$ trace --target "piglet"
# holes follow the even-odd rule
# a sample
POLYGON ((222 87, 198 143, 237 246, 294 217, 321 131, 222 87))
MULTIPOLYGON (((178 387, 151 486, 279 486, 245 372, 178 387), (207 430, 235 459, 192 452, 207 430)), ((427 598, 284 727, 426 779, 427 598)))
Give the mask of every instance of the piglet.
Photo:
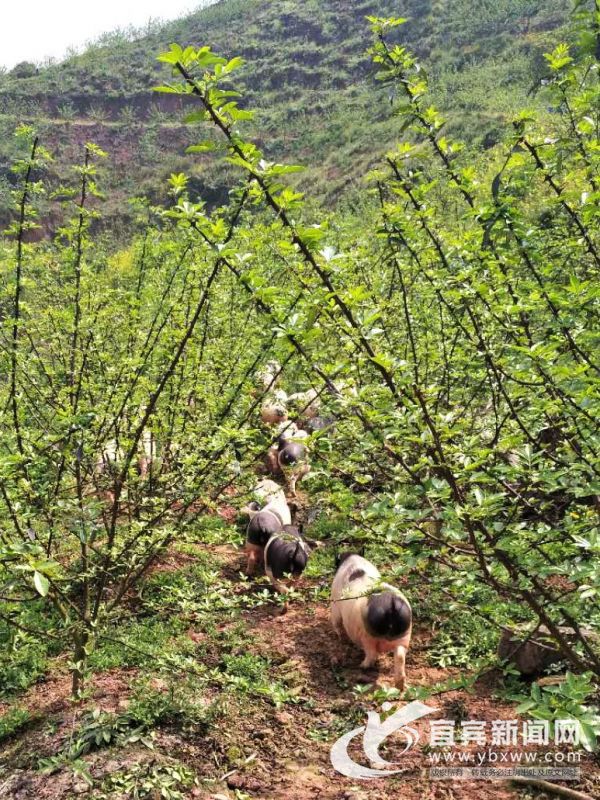
POLYGON ((302 574, 308 562, 309 550, 297 527, 290 525, 284 525, 280 531, 274 533, 269 540, 264 551, 265 571, 276 591, 283 594, 287 593, 289 589, 281 583, 282 578, 287 575, 297 577, 302 574))
MULTIPOLYGON (((306 446, 296 439, 292 440, 282 437, 279 438, 277 449, 277 464, 284 476, 287 484, 293 497, 296 497, 296 483, 311 471, 308 462, 308 450, 306 446)), ((302 431, 298 431, 297 438, 304 438, 308 435, 302 431)))
POLYGON ((261 389, 265 391, 268 391, 274 387, 279 380, 282 368, 280 363, 275 360, 270 360, 260 369, 255 373, 254 378, 256 389, 261 389))
POLYGON ((272 481, 265 479, 259 485, 259 491, 255 490, 255 494, 263 497, 268 502, 261 508, 257 502, 252 502, 241 510, 251 518, 246 531, 247 575, 253 574, 257 564, 263 560, 265 548, 271 536, 281 530, 283 526, 291 524, 291 513, 282 488, 272 481))
POLYGON ((287 400, 289 404, 300 416, 303 420, 312 418, 318 414, 321 404, 320 392, 315 389, 310 389, 306 391, 294 393, 288 396, 287 400))
POLYGON ((277 389, 266 396, 261 408, 261 418, 263 422, 268 425, 276 425, 286 421, 288 419, 287 400, 287 394, 282 390, 277 389))
POLYGON ((356 554, 346 553, 340 559, 332 586, 331 622, 339 637, 345 632, 349 639, 364 650, 364 658, 360 666, 367 669, 376 663, 379 655, 390 651, 394 653, 394 671, 395 685, 400 691, 404 690, 406 681, 405 658, 410 642, 412 629, 412 612, 408 601, 398 589, 380 581, 381 577, 379 570, 368 560, 356 554))
MULTIPOLYGON (((258 511, 262 506, 266 506, 272 503, 282 507, 285 500, 285 495, 280 485, 274 480, 265 477, 260 479, 251 492, 253 499, 257 502, 256 506, 252 506, 252 510, 258 511)), ((248 507, 241 510, 248 513, 248 507)))

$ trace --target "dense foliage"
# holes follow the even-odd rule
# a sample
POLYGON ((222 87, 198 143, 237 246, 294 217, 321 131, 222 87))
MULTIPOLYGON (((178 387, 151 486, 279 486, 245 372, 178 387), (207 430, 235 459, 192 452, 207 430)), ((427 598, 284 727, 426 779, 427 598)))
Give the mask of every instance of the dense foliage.
MULTIPOLYGON (((111 624, 165 547, 192 528, 201 541, 206 532, 199 524, 233 486, 242 497, 272 439, 259 425, 253 375, 269 358, 278 357, 285 379, 299 388, 315 387, 338 422, 311 440, 313 471, 306 485, 332 524, 326 546, 364 543, 388 563, 391 577, 409 567, 414 586, 427 584, 432 602, 469 610, 495 632, 509 620, 548 628, 574 672, 600 675, 600 648, 592 630, 599 620, 598 427, 599 109, 599 10, 586 13, 576 50, 562 44, 546 56, 553 115, 520 114, 503 144, 480 159, 445 131, 444 119, 430 101, 427 73, 395 37, 402 20, 370 18, 374 41, 369 52, 379 80, 394 98, 394 123, 401 140, 371 174, 359 215, 325 215, 316 221, 287 177, 300 169, 270 161, 246 133, 253 114, 242 105, 233 80, 243 60, 221 58, 208 47, 172 47, 159 58, 174 74, 161 93, 184 97, 193 110, 186 120, 204 131, 189 152, 224 162, 235 176, 228 204, 213 211, 195 197, 185 173, 171 175, 169 208, 134 205, 142 233, 124 250, 111 254, 92 233, 102 203, 97 169, 105 154, 89 142, 66 184, 52 189, 64 206, 65 223, 50 243, 33 241, 48 199, 44 176, 52 157, 32 127, 19 129, 21 157, 14 166, 13 221, 3 243, 0 413, 3 433, 0 455, 0 638, 13 646, 23 634, 72 652, 73 690, 78 693, 96 648, 110 635, 111 624)), ((29 647, 27 670, 39 671, 39 651, 29 647)), ((19 687, 18 670, 7 674, 11 689, 19 687)))

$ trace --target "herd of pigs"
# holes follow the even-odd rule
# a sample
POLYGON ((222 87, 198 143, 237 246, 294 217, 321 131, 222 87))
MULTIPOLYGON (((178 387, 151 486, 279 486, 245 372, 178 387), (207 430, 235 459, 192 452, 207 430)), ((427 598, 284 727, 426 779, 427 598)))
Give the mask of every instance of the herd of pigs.
MULTIPOLYGON (((247 574, 252 575, 261 563, 276 592, 284 594, 289 590, 286 582, 302 574, 310 556, 310 549, 299 528, 293 525, 288 496, 296 498, 296 484, 310 472, 307 441, 310 436, 333 425, 336 419, 323 413, 320 394, 315 389, 288 395, 278 385, 283 370, 277 362, 271 360, 255 376, 255 393, 264 425, 273 433, 266 459, 267 470, 275 477, 283 480, 284 487, 270 478, 262 477, 253 491, 254 500, 241 510, 249 517, 246 534, 247 574)), ((393 651, 395 685, 402 691, 405 685, 405 656, 411 639, 412 613, 408 601, 398 589, 382 581, 377 567, 359 554, 347 552, 338 556, 331 591, 331 622, 339 638, 344 634, 364 651, 363 669, 374 666, 380 654, 393 651)), ((144 431, 140 439, 137 466, 141 478, 146 480, 157 460, 157 445, 150 431, 144 431)), ((105 445, 94 470, 97 476, 108 476, 124 460, 124 452, 116 440, 105 445)), ((352 394, 352 389, 338 384, 336 390, 352 394)), ((115 503, 114 492, 105 491, 106 498, 115 503)))
MULTIPOLYGON (((265 466, 271 477, 261 477, 253 491, 254 500, 240 510, 249 520, 246 530, 247 573, 252 576, 261 564, 275 591, 286 595, 290 581, 303 574, 310 556, 310 548, 300 529, 292 524, 291 504, 296 495, 296 485, 310 472, 309 448, 313 438, 336 424, 336 417, 323 411, 322 393, 313 389, 288 395, 280 386, 282 366, 271 360, 254 377, 255 406, 260 409, 261 420, 270 434, 271 444, 266 455, 265 466)), ((395 684, 402 691, 405 686, 405 657, 411 639, 412 612, 408 601, 398 589, 382 581, 377 567, 357 553, 346 552, 336 557, 336 570, 331 589, 331 623, 340 638, 344 634, 364 651, 363 669, 374 666, 380 653, 393 652, 395 684)), ((548 666, 561 660, 561 650, 548 645, 547 629, 540 626, 541 643, 506 626, 498 647, 499 658, 511 660, 521 674, 528 676, 541 673, 548 666)), ((96 493, 114 504, 119 502, 111 482, 125 460, 125 452, 116 439, 106 442, 92 469, 96 493)), ((151 481, 153 472, 161 462, 169 463, 166 454, 158 455, 158 447, 151 430, 143 430, 134 464, 141 479, 151 481)), ((572 504, 599 507, 600 499, 594 494, 580 498, 564 492, 554 492, 549 512, 559 520, 572 504)), ((558 445, 560 432, 555 426, 548 426, 539 432, 536 442, 537 447, 551 450, 558 445)), ((527 506, 523 512, 523 520, 535 513, 534 502, 539 496, 529 489, 527 506)), ((354 393, 352 387, 336 382, 334 393, 349 400, 354 393)), ((509 452, 505 457, 510 464, 518 464, 519 456, 509 452)), ((520 492, 527 493, 527 487, 516 485, 520 492)))
MULTIPOLYGON (((267 455, 266 467, 275 477, 282 476, 284 487, 270 478, 262 478, 253 491, 255 500, 241 510, 249 517, 246 534, 247 574, 252 575, 261 563, 276 592, 285 594, 288 590, 286 582, 302 574, 310 558, 310 549, 298 527, 292 525, 292 515, 286 494, 296 497, 296 485, 310 470, 306 440, 311 434, 333 424, 333 418, 320 415, 320 395, 314 390, 288 395, 277 384, 282 371, 278 362, 270 362, 256 375, 257 389, 264 397, 261 409, 262 422, 274 430, 273 443, 267 455)), ((359 554, 347 552, 338 556, 331 591, 331 624, 340 638, 344 634, 364 651, 363 669, 374 666, 380 654, 393 651, 395 685, 402 692, 406 686, 405 657, 411 639, 412 613, 408 601, 398 589, 382 581, 378 568, 359 554)))

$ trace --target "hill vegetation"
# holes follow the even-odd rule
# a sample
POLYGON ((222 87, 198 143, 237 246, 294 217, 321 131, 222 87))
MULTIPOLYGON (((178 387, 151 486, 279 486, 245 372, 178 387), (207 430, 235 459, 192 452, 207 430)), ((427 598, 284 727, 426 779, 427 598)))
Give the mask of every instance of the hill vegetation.
POLYGON ((525 104, 539 104, 537 95, 529 95, 546 71, 542 54, 560 40, 569 12, 563 0, 504 0, 479 2, 430 0, 352 0, 225 0, 131 40, 125 33, 108 36, 82 54, 43 69, 22 63, 0 79, 0 162, 5 212, 10 181, 9 166, 16 152, 12 135, 17 123, 34 123, 58 158, 51 169, 56 185, 63 181, 66 169, 86 141, 93 140, 111 155, 104 184, 110 199, 105 211, 113 230, 123 223, 123 198, 142 195, 164 202, 167 175, 183 170, 190 174, 190 189, 208 200, 224 200, 223 172, 184 157, 191 135, 172 99, 157 99, 150 89, 160 78, 154 55, 175 41, 197 46, 208 44, 217 52, 235 52, 247 60, 241 81, 248 103, 259 112, 254 133, 264 144, 269 157, 307 165, 303 186, 317 187, 322 199, 339 199, 351 187, 358 188, 366 171, 398 138, 398 120, 387 112, 394 97, 373 94, 372 72, 364 47, 365 16, 402 14, 408 21, 399 35, 432 75, 435 101, 446 111, 449 129, 461 137, 491 146, 501 135, 505 122, 525 104))

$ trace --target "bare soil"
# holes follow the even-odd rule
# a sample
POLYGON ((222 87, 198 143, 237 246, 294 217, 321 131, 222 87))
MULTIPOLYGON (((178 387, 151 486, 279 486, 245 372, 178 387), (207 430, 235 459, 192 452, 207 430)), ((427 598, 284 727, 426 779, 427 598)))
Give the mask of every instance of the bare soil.
MULTIPOLYGON (((431 780, 428 774, 428 719, 412 724, 421 734, 417 745, 401 756, 402 743, 393 737, 381 749, 382 758, 397 762, 402 774, 375 780, 352 780, 335 772, 330 762, 330 746, 338 736, 365 723, 366 700, 359 705, 350 687, 366 682, 392 685, 392 656, 381 657, 379 675, 363 672, 358 666, 362 654, 352 646, 339 643, 331 630, 325 604, 294 599, 284 615, 278 602, 243 611, 248 651, 264 656, 292 674, 299 702, 277 708, 270 702, 244 704, 232 698, 223 718, 201 730, 184 733, 168 727, 157 730, 154 752, 135 745, 98 751, 85 758, 94 781, 142 762, 176 759, 190 766, 198 776, 198 782, 184 796, 210 800, 257 798, 264 800, 383 800, 389 798, 408 800, 504 800, 547 796, 537 790, 516 787, 505 780, 431 780)), ((70 683, 67 666, 58 662, 58 672, 37 684, 18 700, 19 707, 28 708, 37 720, 25 733, 0 745, 0 798, 8 800, 68 800, 76 796, 98 797, 81 778, 65 768, 48 777, 37 770, 28 755, 35 751, 36 757, 54 754, 85 711, 96 707, 117 712, 127 707, 131 682, 137 670, 114 670, 94 676, 88 700, 75 707, 69 699, 70 683)), ((494 698, 497 676, 489 672, 469 691, 449 691, 427 701, 440 709, 432 718, 458 718, 490 721, 517 718, 513 707, 494 698)), ((458 670, 431 667, 426 660, 431 631, 417 626, 407 660, 408 683, 412 686, 432 686, 459 674, 458 670)), ((600 767, 595 757, 583 756, 581 765, 582 780, 568 785, 595 798, 600 797, 600 767)), ((227 579, 235 580, 242 565, 242 554, 230 545, 210 548, 227 579)), ((154 568, 159 570, 180 569, 189 556, 171 552, 154 568)), ((194 642, 204 642, 207 633, 193 625, 187 633, 194 642)), ((349 750, 355 760, 365 764, 359 737, 349 750)), ((299 585, 310 588, 311 581, 303 579, 299 585)), ((9 706, 0 703, 0 716, 9 706)))

